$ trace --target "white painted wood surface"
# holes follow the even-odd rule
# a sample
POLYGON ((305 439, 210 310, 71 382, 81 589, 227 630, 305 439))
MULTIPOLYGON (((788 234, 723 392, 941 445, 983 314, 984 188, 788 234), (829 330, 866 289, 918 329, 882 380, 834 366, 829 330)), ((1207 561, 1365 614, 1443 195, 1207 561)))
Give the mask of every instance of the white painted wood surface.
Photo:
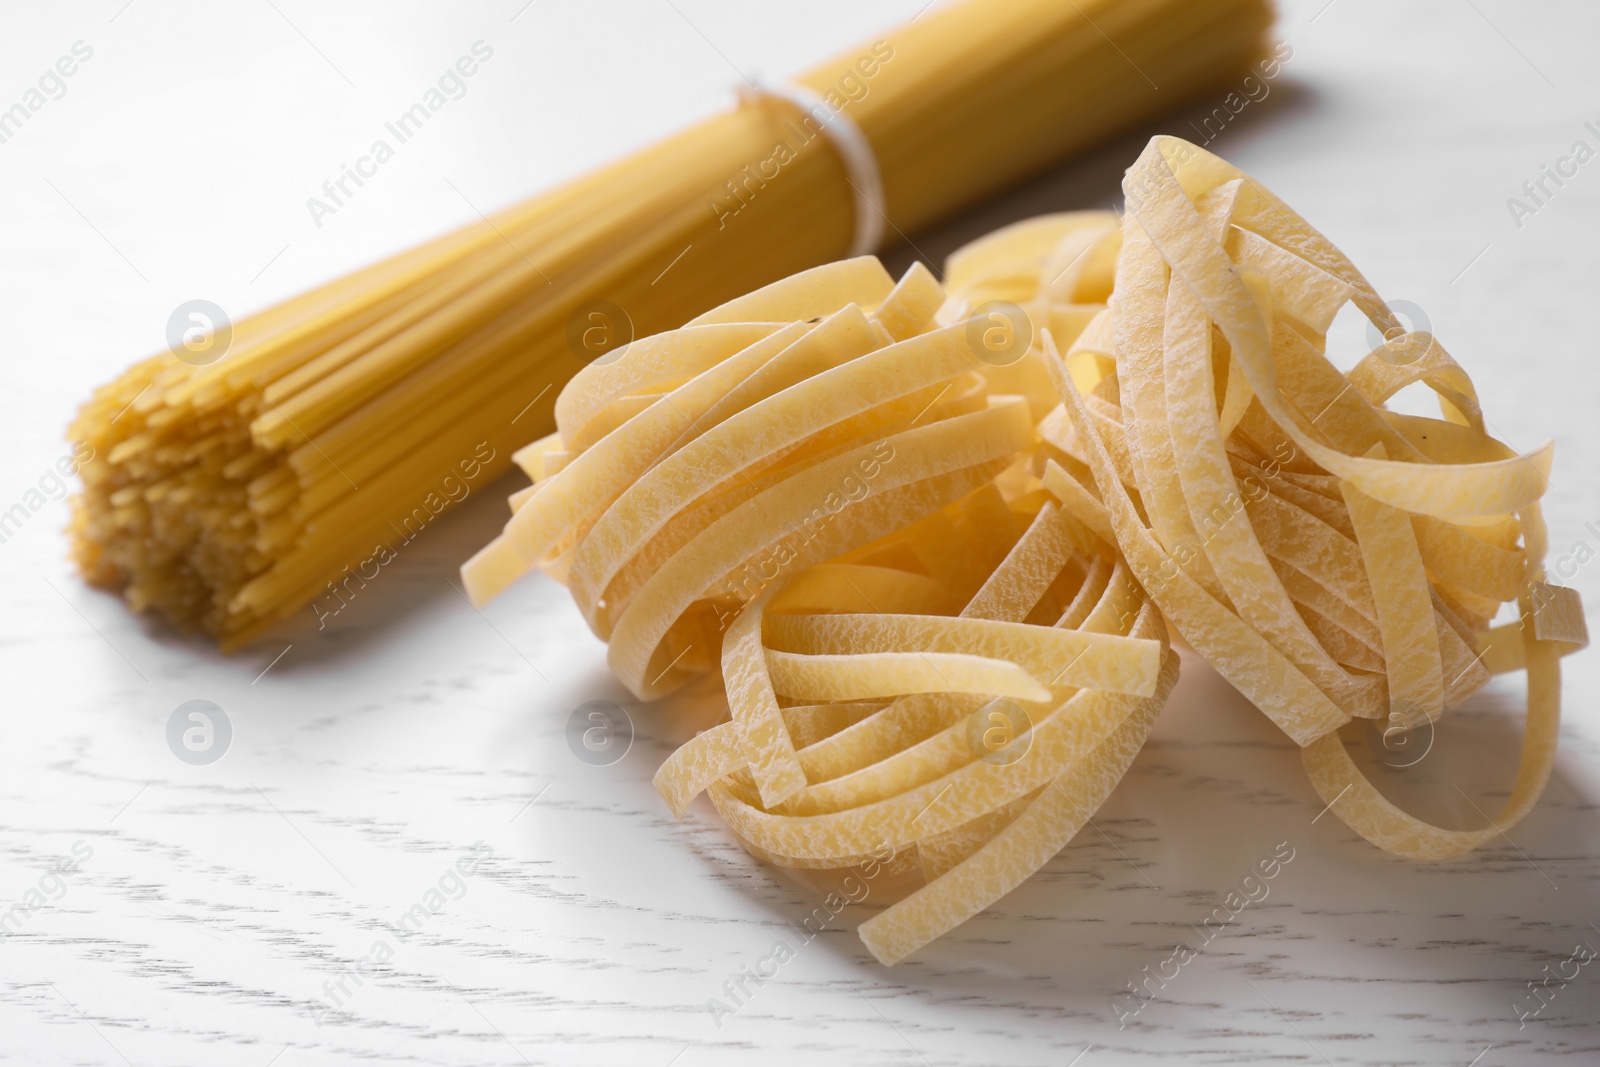
MULTIPOLYGON (((662 757, 717 712, 714 696, 631 710, 637 737, 614 766, 580 763, 566 744, 567 716, 584 700, 626 697, 559 587, 530 578, 479 616, 448 584, 458 563, 500 525, 507 479, 425 534, 324 632, 303 624, 232 659, 136 618, 79 582, 63 559, 64 503, 50 499, 0 549, 0 673, 7 698, 0 768, 0 1061, 24 1064, 710 1064, 812 1062, 887 1064, 1337 1063, 1498 1065, 1600 1058, 1600 966, 1571 963, 1576 945, 1600 948, 1600 680, 1593 655, 1568 661, 1564 750, 1544 803, 1509 839, 1458 862, 1422 867, 1386 857, 1325 816, 1287 740, 1193 658, 1152 742, 1090 829, 1040 874, 978 919, 891 971, 873 963, 852 932, 879 900, 852 905, 802 948, 797 928, 825 890, 750 860, 703 805, 675 823, 648 783, 662 757), (225 757, 193 767, 168 750, 168 717, 188 699, 216 702, 233 727, 225 757), (1208 944, 1196 927, 1282 841, 1295 858, 1208 944), (797 954, 726 1019, 707 1006, 781 939, 797 954), (1180 942, 1203 949, 1120 1029, 1116 995, 1165 963, 1180 942), (1527 982, 1577 970, 1534 1018, 1527 982)), ((914 12, 920 4, 655 2, 557 7, 546 0, 406 7, 103 0, 92 4, 7 6, 0 15, 0 106, 9 106, 79 40, 94 54, 0 151, 0 313, 7 350, 0 371, 0 508, 52 494, 63 425, 80 399, 133 358, 158 348, 171 309, 200 296, 241 314, 628 150, 720 105, 738 66, 784 73, 914 12), (304 201, 476 40, 495 49, 463 97, 318 228, 304 201)), ((1595 307, 1600 298, 1600 162, 1588 162, 1516 220, 1506 202, 1580 140, 1600 149, 1600 11, 1576 2, 1313 0, 1286 4, 1282 31, 1295 53, 1265 99, 1250 104, 1214 144, 1328 232, 1390 297, 1412 301, 1479 381, 1493 426, 1514 445, 1559 444, 1547 507, 1555 562, 1571 557, 1569 581, 1600 604, 1600 516, 1595 307)), ((1510 783, 1522 692, 1509 678, 1448 717, 1427 760, 1381 780, 1440 818, 1478 826, 1510 783)), ((1145 131, 917 243, 932 258, 998 223, 1046 210, 1110 204, 1145 131)))

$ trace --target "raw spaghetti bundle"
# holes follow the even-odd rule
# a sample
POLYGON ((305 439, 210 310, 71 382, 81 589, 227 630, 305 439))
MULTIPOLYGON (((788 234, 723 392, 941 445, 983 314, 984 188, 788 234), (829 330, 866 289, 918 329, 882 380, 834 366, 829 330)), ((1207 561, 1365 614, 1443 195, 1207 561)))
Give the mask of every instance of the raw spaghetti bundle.
POLYGON ((69 432, 94 449, 73 518, 73 553, 88 580, 121 591, 130 605, 237 647, 317 597, 337 605, 356 574, 386 560, 452 504, 508 467, 511 451, 548 431, 554 394, 586 362, 739 294, 808 267, 876 247, 878 233, 911 232, 1048 164, 1242 74, 1266 50, 1267 0, 968 0, 933 8, 908 25, 837 56, 795 79, 799 91, 746 86, 743 105, 547 194, 239 322, 223 359, 200 367, 162 352, 95 393, 69 432))
POLYGON ((1105 212, 1054 215, 1009 227, 953 255, 944 288, 919 266, 895 284, 871 257, 819 267, 731 302, 579 373, 556 402, 557 433, 516 456, 536 484, 514 496, 506 531, 462 569, 472 597, 483 601, 535 566, 565 582, 623 682, 646 700, 720 669, 731 717, 682 746, 660 769, 655 784, 678 815, 703 791, 751 854, 786 867, 842 868, 909 856, 926 884, 860 926, 869 950, 890 965, 999 899, 1065 847, 1129 769, 1177 676, 1169 624, 1301 746, 1312 782, 1337 815, 1378 846, 1416 859, 1454 856, 1500 833, 1528 811, 1547 780, 1557 736, 1560 656, 1587 641, 1576 594, 1543 583, 1544 532, 1538 514, 1550 448, 1520 457, 1488 435, 1471 381, 1429 334, 1407 333, 1348 260, 1283 204, 1224 162, 1180 140, 1158 137, 1127 176, 1128 224, 1105 212), (1497 671, 1529 670, 1528 726, 1516 789, 1492 827, 1467 832, 1431 827, 1392 806, 1358 773, 1337 733, 1348 722, 1379 717, 1397 731, 1430 722, 1497 671), (1324 356, 1327 325, 1351 301, 1391 338, 1344 376, 1324 356), (1440 394, 1442 420, 1398 415, 1382 402, 1415 381, 1440 394), (1521 621, 1492 626, 1501 604, 1520 599, 1521 621))

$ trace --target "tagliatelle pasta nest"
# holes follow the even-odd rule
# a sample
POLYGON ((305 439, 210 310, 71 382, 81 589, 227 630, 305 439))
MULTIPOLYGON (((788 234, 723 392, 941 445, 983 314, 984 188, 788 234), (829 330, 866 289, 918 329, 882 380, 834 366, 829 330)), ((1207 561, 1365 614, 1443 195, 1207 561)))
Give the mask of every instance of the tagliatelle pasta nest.
POLYGON ((579 372, 556 402, 557 433, 516 456, 536 484, 514 496, 506 531, 462 569, 471 597, 480 604, 535 566, 565 582, 623 683, 644 700, 720 669, 731 718, 687 742, 660 768, 655 784, 678 815, 703 791, 750 853, 781 866, 840 869, 897 855, 913 859, 926 884, 861 925, 863 942, 890 965, 993 903, 1065 847, 1130 768, 1178 675, 1168 625, 1300 745, 1312 783, 1337 816, 1381 848, 1420 859, 1457 855, 1497 835, 1531 809, 1550 774, 1559 717, 1559 656, 1587 643, 1576 594, 1543 582, 1545 536, 1537 502, 1549 473, 1550 446, 1519 456, 1488 434, 1471 380, 1429 334, 1407 332, 1346 257, 1270 193, 1216 157, 1176 138, 1156 138, 1126 177, 1127 215, 1078 212, 1017 223, 956 253, 943 285, 918 264, 896 284, 872 256, 813 269, 745 296, 579 372), (1340 727, 1369 718, 1401 731, 1430 723, 1498 671, 1528 670, 1530 710, 1516 788, 1492 826, 1467 832, 1429 826, 1390 804, 1345 753, 1340 727), (1328 324, 1351 301, 1390 339, 1344 375, 1323 355, 1328 324), (1386 399, 1418 381, 1438 393, 1442 420, 1388 412, 1386 399), (1493 626, 1501 604, 1516 601, 1519 619, 1493 626))

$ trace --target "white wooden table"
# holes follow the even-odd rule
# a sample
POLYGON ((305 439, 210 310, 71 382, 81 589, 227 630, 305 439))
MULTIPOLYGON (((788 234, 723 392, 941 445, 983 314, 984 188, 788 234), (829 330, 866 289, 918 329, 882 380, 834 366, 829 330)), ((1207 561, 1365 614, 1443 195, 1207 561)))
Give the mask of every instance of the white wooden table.
MULTIPOLYGON (((7 350, 0 374, 0 511, 24 501, 30 517, 0 548, 0 671, 7 703, 0 766, 0 1059, 21 1064, 677 1064, 813 1061, 885 1064, 1339 1063, 1493 1065, 1600 1060, 1600 967, 1567 963, 1578 944, 1600 949, 1600 658, 1568 661, 1563 753, 1544 802, 1508 839, 1458 862, 1422 867, 1381 855, 1320 810, 1289 742, 1192 657, 1151 742, 1094 827, 1001 904, 892 971, 875 964, 853 934, 876 901, 851 906, 728 1016, 707 1008, 821 902, 823 889, 750 860, 703 805, 676 823, 648 783, 670 748, 716 714, 714 697, 630 710, 637 736, 618 763, 593 767, 568 749, 566 720, 582 701, 627 697, 560 588, 531 578, 479 616, 447 583, 459 562, 499 526, 510 481, 485 489, 419 541, 325 632, 295 626, 232 659, 167 632, 80 583, 63 559, 65 510, 50 474, 74 405, 133 358, 159 348, 171 309, 199 297, 241 314, 612 157, 725 103, 734 64, 780 75, 916 11, 921 2, 740 5, 709 0, 561 6, 542 0, 416 7, 99 0, 94 4, 7 6, 0 18, 0 108, 12 104, 80 40, 93 52, 0 151, 0 313, 7 350), (494 49, 461 99, 319 227, 304 202, 477 40, 494 49), (1284 841, 1295 858, 1136 1014, 1116 995, 1165 964, 1255 863, 1284 841), (193 766, 168 748, 168 718, 195 698, 223 708, 233 735, 223 759, 193 766), (1525 983, 1577 968, 1537 1017, 1525 983)), ((1506 203, 1581 140, 1600 149, 1600 10, 1576 2, 1316 0, 1287 3, 1281 30, 1295 52, 1266 99, 1250 103, 1214 143, 1327 231, 1389 296, 1413 302, 1478 380, 1493 426, 1515 446, 1559 442, 1547 508, 1556 560, 1600 545, 1595 309, 1600 299, 1600 162, 1589 162, 1517 220, 1506 203)), ((1476 826, 1510 783, 1522 696, 1520 677, 1496 685, 1447 719, 1427 760, 1382 782, 1438 818, 1476 826)), ((917 243, 933 258, 996 224, 1046 210, 1108 204, 1147 130, 917 243)), ((1600 563, 1568 579, 1600 605, 1600 563)))

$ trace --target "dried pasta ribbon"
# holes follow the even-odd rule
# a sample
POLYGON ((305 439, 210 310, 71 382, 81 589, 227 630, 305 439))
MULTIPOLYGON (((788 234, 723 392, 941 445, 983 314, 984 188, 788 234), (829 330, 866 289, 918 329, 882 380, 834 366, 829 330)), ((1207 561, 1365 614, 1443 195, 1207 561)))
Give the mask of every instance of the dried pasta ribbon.
MULTIPOLYGON (((1113 789, 1142 743, 1177 675, 1164 624, 1115 553, 1109 526, 1086 493, 1064 508, 1033 469, 1037 420, 1055 401, 1041 346, 1000 354, 983 347, 983 321, 918 265, 896 284, 869 256, 806 272, 726 304, 678 330, 634 343, 618 358, 580 371, 555 403, 559 433, 516 454, 535 485, 514 495, 506 530, 462 569, 470 596, 481 602, 535 566, 565 581, 593 631, 609 641, 612 668, 637 695, 649 699, 719 667, 731 717, 684 744, 661 766, 655 784, 678 816, 704 792, 753 855, 796 867, 844 868, 897 855, 929 883, 862 928, 864 941, 890 964, 986 907, 1057 853, 1113 789)), ((1033 233, 1042 254, 1069 235, 1079 255, 1054 267, 1052 293, 1072 306, 1055 320, 1085 326, 1103 311, 1118 228, 1111 214, 1067 216, 1033 233)), ((987 268, 981 246, 952 262, 952 273, 976 282, 987 268)))
POLYGON ((1312 784, 1340 818, 1374 844, 1401 855, 1427 860, 1457 855, 1501 834, 1530 810, 1550 776, 1559 722, 1559 657, 1588 642, 1576 593, 1542 581, 1546 537, 1537 502, 1548 481, 1551 445, 1521 456, 1488 435, 1476 391, 1465 371, 1427 333, 1405 333, 1363 275, 1318 232, 1260 185, 1216 157, 1174 137, 1153 139, 1124 181, 1128 210, 1108 311, 1076 339, 1047 339, 1048 369, 1063 403, 1039 425, 1047 454, 1044 484, 1087 525, 1106 524, 1138 581, 1178 632, 1301 746, 1312 784), (1356 768, 1337 730, 1355 717, 1381 718, 1400 731, 1429 723, 1500 670, 1528 670, 1528 712, 1516 783, 1503 811, 1487 829, 1456 831, 1424 824, 1388 802, 1356 768), (1390 338, 1345 376, 1325 356, 1327 326, 1350 301, 1390 338), (1398 390, 1419 381, 1437 393, 1441 419, 1406 417, 1381 406, 1398 390), (1519 600, 1520 624, 1490 628, 1502 604, 1519 600))

